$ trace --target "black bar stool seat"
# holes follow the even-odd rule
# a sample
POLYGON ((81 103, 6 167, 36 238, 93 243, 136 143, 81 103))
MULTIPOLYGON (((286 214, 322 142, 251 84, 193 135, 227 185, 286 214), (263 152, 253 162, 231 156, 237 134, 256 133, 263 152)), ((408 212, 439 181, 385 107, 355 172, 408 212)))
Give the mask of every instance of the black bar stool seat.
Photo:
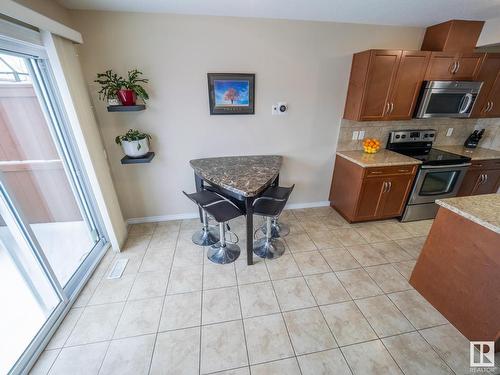
POLYGON ((192 235, 192 242, 197 245, 204 246, 209 246, 214 244, 219 241, 219 235, 218 230, 208 225, 208 219, 206 211, 204 208, 207 205, 224 200, 220 196, 213 192, 203 190, 203 191, 192 193, 187 193, 183 191, 184 194, 199 207, 202 211, 202 215, 203 227, 192 235))
MULTIPOLYGON (((254 242, 253 246, 253 250, 256 255, 262 258, 270 259, 279 257, 284 253, 285 249, 283 242, 279 240, 280 234, 273 236, 273 221, 277 222, 278 217, 284 208, 292 191, 293 191, 294 185, 290 187, 273 187, 266 189, 262 196, 261 196, 254 201, 254 214, 266 217, 265 228, 262 229, 266 236, 254 242)), ((280 229, 277 226, 275 230, 280 229)))
POLYGON ((208 250, 207 255, 208 259, 215 263, 224 264, 233 262, 240 256, 240 247, 235 243, 230 243, 226 241, 226 223, 231 220, 243 214, 237 206, 227 199, 216 193, 208 191, 204 191, 196 193, 188 194, 184 192, 184 194, 197 203, 203 210, 207 214, 214 218, 219 223, 219 234, 218 241, 212 244, 208 250), (196 194, 203 194, 199 196, 196 194))

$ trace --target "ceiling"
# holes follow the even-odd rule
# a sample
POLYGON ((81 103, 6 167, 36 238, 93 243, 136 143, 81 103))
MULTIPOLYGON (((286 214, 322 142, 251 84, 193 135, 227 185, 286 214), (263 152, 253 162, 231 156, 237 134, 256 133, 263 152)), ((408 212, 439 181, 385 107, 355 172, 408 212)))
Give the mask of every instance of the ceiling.
POLYGON ((72 9, 103 10, 118 11, 168 13, 270 18, 345 22, 390 25, 426 26, 452 19, 464 19, 485 20, 500 17, 500 0, 139 0, 57 0, 63 5, 72 9))

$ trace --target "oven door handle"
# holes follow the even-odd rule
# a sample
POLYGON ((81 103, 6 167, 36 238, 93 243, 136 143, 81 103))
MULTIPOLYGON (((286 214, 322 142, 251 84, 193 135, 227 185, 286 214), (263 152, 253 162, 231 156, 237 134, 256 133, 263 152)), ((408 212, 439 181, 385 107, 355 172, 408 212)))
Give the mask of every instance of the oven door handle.
POLYGON ((463 103, 459 111, 460 114, 466 113, 469 109, 473 101, 473 96, 471 93, 467 93, 464 95, 463 102, 463 103))
POLYGON ((445 165, 437 165, 439 166, 433 165, 423 165, 422 164, 421 169, 441 169, 463 167, 467 167, 471 165, 471 163, 465 163, 463 164, 445 165))

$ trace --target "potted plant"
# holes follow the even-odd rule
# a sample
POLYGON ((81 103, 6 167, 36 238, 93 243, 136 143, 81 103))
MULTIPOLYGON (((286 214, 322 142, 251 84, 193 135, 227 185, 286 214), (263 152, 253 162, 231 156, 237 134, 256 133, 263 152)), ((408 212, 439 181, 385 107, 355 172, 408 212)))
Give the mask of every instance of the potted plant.
POLYGON ((100 100, 106 100, 109 105, 119 105, 121 104, 117 97, 117 93, 122 87, 123 78, 112 72, 112 70, 106 70, 105 73, 98 73, 97 78, 94 82, 98 83, 102 86, 99 92, 98 92, 100 100))
POLYGON ((145 89, 139 83, 147 83, 149 80, 145 78, 140 78, 143 73, 136 69, 132 69, 134 70, 128 71, 128 79, 122 79, 120 88, 118 91, 118 96, 123 105, 128 106, 136 104, 136 98, 138 97, 145 101, 149 99, 149 96, 145 89))
POLYGON ((129 129, 126 134, 117 136, 114 141, 121 146, 124 153, 128 156, 132 158, 137 158, 141 157, 145 155, 149 152, 149 142, 151 139, 151 134, 143 133, 138 130, 134 129, 129 129))

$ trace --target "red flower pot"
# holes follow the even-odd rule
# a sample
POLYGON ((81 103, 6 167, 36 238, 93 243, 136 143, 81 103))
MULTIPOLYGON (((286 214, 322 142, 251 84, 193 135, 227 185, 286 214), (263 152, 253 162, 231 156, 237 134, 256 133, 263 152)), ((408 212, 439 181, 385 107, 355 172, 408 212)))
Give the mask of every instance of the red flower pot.
POLYGON ((136 104, 136 94, 133 90, 127 89, 120 89, 117 94, 118 97, 121 102, 124 106, 131 106, 136 104))

